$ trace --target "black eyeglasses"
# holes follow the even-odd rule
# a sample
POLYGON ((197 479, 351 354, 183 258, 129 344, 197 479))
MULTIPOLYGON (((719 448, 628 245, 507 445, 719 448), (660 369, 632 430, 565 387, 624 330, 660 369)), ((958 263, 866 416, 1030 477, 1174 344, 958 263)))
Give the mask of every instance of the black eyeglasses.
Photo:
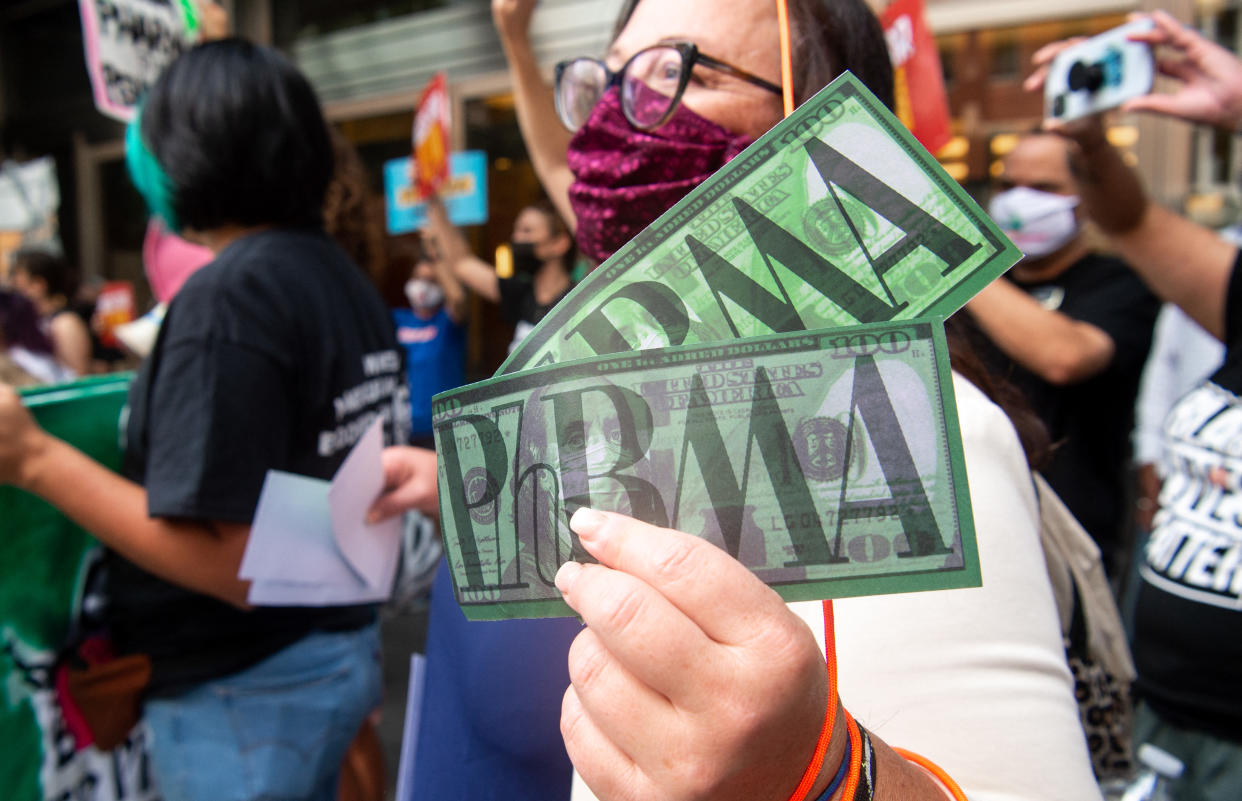
POLYGON ((740 68, 701 53, 694 43, 680 42, 656 45, 635 53, 617 72, 613 72, 601 60, 585 57, 560 62, 556 65, 554 89, 556 110, 563 124, 571 131, 577 131, 586 121, 603 94, 612 87, 619 86, 622 109, 627 120, 636 128, 646 130, 657 128, 668 120, 679 103, 696 64, 728 74, 779 95, 781 87, 740 68))

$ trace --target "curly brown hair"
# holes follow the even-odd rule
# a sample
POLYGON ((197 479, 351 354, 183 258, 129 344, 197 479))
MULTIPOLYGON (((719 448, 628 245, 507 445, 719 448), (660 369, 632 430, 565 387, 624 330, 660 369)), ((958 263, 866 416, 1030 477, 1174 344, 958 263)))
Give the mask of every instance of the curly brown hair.
POLYGON ((1005 377, 992 371, 979 355, 978 348, 983 346, 983 336, 974 322, 965 312, 959 312, 944 322, 952 368, 973 384, 1006 413, 1017 433, 1030 468, 1037 471, 1048 467, 1055 449, 1046 426, 1036 413, 1023 393, 1005 377))
POLYGON ((323 211, 325 229, 357 264, 377 283, 382 280, 385 268, 385 245, 384 228, 380 210, 370 191, 366 170, 356 150, 335 127, 330 129, 335 161, 335 170, 325 196, 323 211))

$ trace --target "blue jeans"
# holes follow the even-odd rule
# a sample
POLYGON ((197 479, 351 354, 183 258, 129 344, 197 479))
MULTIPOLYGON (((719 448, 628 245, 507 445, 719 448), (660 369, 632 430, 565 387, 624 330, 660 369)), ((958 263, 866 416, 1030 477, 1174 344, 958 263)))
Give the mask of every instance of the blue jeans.
POLYGON ((159 789, 165 801, 332 801, 335 797, 342 758, 366 716, 378 705, 381 692, 378 626, 374 624, 351 632, 311 634, 245 671, 203 684, 180 696, 148 700, 143 714, 152 734, 152 761, 159 789))

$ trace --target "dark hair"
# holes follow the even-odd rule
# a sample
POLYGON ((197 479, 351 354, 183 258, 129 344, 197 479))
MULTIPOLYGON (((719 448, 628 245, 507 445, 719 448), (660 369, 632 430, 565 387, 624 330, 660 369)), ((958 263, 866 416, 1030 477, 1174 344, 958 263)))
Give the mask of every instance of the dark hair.
POLYGON ((206 231, 228 225, 321 225, 325 191, 333 172, 333 153, 321 107, 309 83, 285 57, 275 50, 238 39, 222 39, 191 48, 171 63, 151 89, 141 111, 141 136, 170 182, 173 209, 181 227, 206 231))
POLYGON ((981 335, 976 325, 963 313, 958 313, 944 321, 952 368, 974 385, 1005 412, 1017 433, 1029 466, 1033 470, 1041 470, 1050 464, 1054 449, 1046 426, 1030 405, 1028 400, 1014 384, 990 370, 979 355, 975 345, 981 335))
POLYGON ((79 275, 77 270, 63 257, 41 249, 23 249, 14 254, 12 265, 14 271, 23 271, 32 278, 42 279, 45 283, 49 297, 63 296, 67 302, 72 302, 77 294, 79 286, 79 275))
POLYGON ((32 301, 17 291, 0 287, 0 343, 6 349, 10 347, 22 347, 33 352, 50 356, 53 352, 52 342, 39 326, 39 314, 32 301))
MULTIPOLYGON (((893 70, 883 30, 874 13, 863 0, 790 0, 789 11, 793 36, 792 59, 795 101, 800 105, 846 70, 853 72, 889 109, 894 106, 893 70)), ((612 36, 614 40, 628 22, 640 0, 626 0, 619 13, 612 36)))
POLYGON ((561 258, 562 265, 567 272, 572 272, 576 263, 577 253, 577 246, 574 234, 555 207, 548 199, 544 198, 523 207, 537 211, 544 217, 548 225, 551 236, 554 237, 564 235, 567 239, 570 245, 561 258))
POLYGON ((882 27, 874 13, 862 0, 792 0, 790 7, 791 25, 793 29, 792 55, 795 99, 797 103, 803 103, 847 69, 852 72, 891 110, 894 106, 893 70, 891 59, 882 27))
POLYGON ((334 151, 335 171, 327 188, 323 207, 324 227, 356 264, 376 282, 382 281, 386 260, 382 214, 370 193, 367 172, 355 148, 338 130, 330 128, 330 138, 334 151))

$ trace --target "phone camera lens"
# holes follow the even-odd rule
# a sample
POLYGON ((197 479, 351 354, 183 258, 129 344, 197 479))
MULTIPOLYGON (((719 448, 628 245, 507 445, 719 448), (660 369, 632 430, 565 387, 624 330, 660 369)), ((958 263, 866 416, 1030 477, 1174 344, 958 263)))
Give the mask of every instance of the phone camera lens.
POLYGON ((1070 68, 1067 78, 1067 84, 1072 91, 1082 91, 1095 92, 1103 86, 1105 77, 1103 66, 1099 64, 1088 64, 1078 60, 1070 68))

